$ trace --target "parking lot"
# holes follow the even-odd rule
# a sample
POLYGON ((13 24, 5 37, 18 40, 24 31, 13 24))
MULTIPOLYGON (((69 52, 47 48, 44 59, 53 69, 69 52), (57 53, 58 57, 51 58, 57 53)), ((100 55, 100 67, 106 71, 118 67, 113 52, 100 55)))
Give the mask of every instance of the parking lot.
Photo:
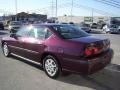
MULTIPOLYGON (((72 74, 68 76, 62 76, 56 80, 48 78, 45 74, 40 66, 27 62, 21 59, 15 58, 17 57, 12 57, 8 58, 4 57, 0 47, 0 82, 0 90, 120 90, 120 68, 120 45, 120 34, 92 34, 92 35, 109 38, 111 41, 111 47, 114 51, 114 57, 110 65, 109 65, 104 69, 95 74, 88 76, 76 75, 72 74)), ((3 37, 9 33, 6 31, 0 31, 0 37, 3 37)))

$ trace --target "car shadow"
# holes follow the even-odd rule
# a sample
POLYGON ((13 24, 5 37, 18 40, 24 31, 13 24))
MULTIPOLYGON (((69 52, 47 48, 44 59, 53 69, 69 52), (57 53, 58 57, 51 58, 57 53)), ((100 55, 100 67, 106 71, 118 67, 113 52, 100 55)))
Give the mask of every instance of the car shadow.
POLYGON ((97 90, 120 90, 120 84, 119 86, 120 82, 120 78, 119 80, 120 76, 120 71, 119 72, 117 67, 117 70, 116 68, 108 69, 112 67, 111 66, 119 67, 119 70, 120 70, 120 66, 118 65, 112 64, 110 65, 106 68, 92 75, 87 76, 77 75, 72 75, 65 77, 60 77, 58 80, 62 82, 67 83, 74 85, 85 87, 91 88, 97 90))
MULTIPOLYGON (((55 80, 65 83, 70 84, 77 86, 86 87, 91 88, 97 90, 120 90, 120 84, 119 86, 120 82, 120 65, 115 64, 111 64, 104 69, 92 75, 86 76, 81 75, 71 74, 67 76, 62 76, 55 80)), ((44 70, 43 69, 40 65, 37 65, 35 64, 22 59, 18 58, 14 56, 10 57, 14 59, 14 60, 18 60, 23 62, 36 68, 40 70, 44 70)))

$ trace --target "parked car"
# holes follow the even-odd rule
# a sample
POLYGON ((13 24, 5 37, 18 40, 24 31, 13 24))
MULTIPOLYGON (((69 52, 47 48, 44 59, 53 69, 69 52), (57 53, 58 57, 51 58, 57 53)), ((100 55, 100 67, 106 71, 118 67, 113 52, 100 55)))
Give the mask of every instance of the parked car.
POLYGON ((118 25, 113 24, 109 26, 110 32, 111 33, 120 33, 120 30, 118 25))
POLYGON ((4 25, 1 21, 0 24, 0 30, 4 30, 4 25))
POLYGON ((11 21, 8 27, 10 32, 13 33, 15 33, 22 25, 23 24, 19 21, 11 21))
POLYGON ((106 39, 89 35, 89 34, 84 31, 70 25, 56 24, 42 24, 40 25, 28 25, 24 26, 18 31, 17 32, 6 37, 3 37, 1 41, 2 45, 3 54, 7 57, 11 55, 13 55, 31 62, 42 65, 46 74, 51 78, 56 78, 62 73, 60 72, 65 73, 65 72, 81 74, 86 75, 92 74, 102 69, 111 62, 111 60, 113 56, 113 52, 111 48, 110 47, 110 43, 109 39, 106 39))
POLYGON ((97 29, 97 23, 92 23, 91 26, 92 29, 97 29))
POLYGON ((79 28, 85 31, 86 32, 90 33, 91 31, 90 25, 88 24, 82 24, 82 26, 81 24, 79 28))
POLYGON ((69 22, 70 25, 75 25, 74 22, 69 22))
POLYGON ((107 33, 106 34, 108 33, 109 35, 110 31, 110 27, 106 24, 105 24, 102 29, 103 33, 107 33))

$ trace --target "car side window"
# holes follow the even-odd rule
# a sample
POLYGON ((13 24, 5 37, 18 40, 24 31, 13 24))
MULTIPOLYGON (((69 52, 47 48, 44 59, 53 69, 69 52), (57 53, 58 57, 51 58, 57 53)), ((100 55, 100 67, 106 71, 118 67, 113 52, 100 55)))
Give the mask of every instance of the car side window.
POLYGON ((53 33, 47 29, 47 32, 45 38, 49 38, 53 33))
POLYGON ((36 34, 38 35, 36 35, 38 39, 45 39, 49 38, 52 34, 52 32, 47 29, 49 28, 44 28, 46 27, 42 28, 44 27, 38 27, 37 29, 37 33, 36 34))
POLYGON ((35 27, 30 30, 29 31, 29 37, 31 37, 43 40, 44 39, 48 38, 51 34, 52 36, 52 34, 47 28, 43 27, 35 27))
POLYGON ((27 37, 29 33, 29 32, 26 27, 23 27, 19 29, 16 33, 17 36, 22 37, 27 37))
POLYGON ((39 39, 45 39, 46 32, 46 28, 44 27, 37 27, 36 30, 36 38, 39 39))
POLYGON ((29 31, 29 37, 37 38, 36 37, 36 29, 34 28, 30 30, 29 31))

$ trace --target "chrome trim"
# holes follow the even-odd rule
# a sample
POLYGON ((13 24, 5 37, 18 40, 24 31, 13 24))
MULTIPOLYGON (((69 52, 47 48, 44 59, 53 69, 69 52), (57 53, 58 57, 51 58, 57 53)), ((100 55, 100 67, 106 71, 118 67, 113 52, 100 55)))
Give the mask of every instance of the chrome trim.
POLYGON ((12 53, 10 54, 17 57, 18 57, 25 60, 38 65, 41 65, 41 63, 34 61, 29 59, 16 54, 12 53))
POLYGON ((10 45, 7 45, 10 47, 22 50, 32 53, 40 54, 39 53, 39 52, 34 51, 22 48, 10 45))

